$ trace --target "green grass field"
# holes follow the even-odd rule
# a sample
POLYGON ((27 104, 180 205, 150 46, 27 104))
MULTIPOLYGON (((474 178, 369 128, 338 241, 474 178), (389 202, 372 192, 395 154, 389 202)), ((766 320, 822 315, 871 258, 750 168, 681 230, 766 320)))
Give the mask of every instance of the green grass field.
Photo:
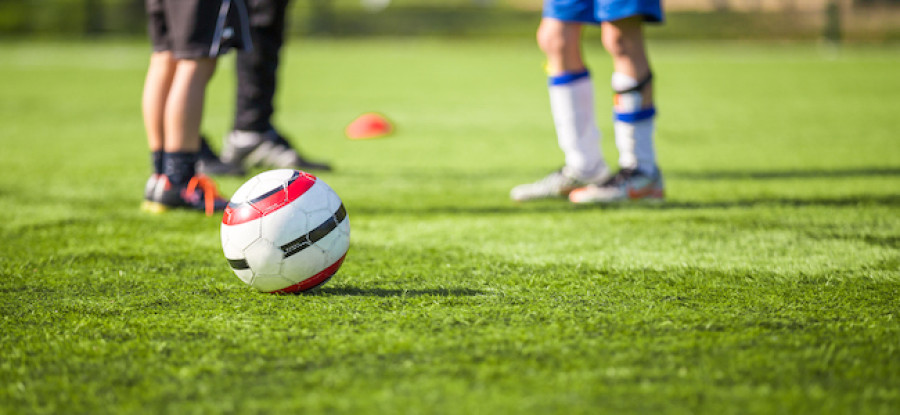
MULTIPOLYGON (((144 42, 0 43, 0 370, 0 413, 117 413, 656 414, 895 414, 900 408, 900 156, 900 51, 895 47, 824 50, 812 45, 651 43, 659 110, 657 148, 668 185, 666 204, 576 208, 561 200, 517 205, 507 198, 511 186, 538 178, 561 165, 548 108, 541 55, 530 39, 497 42, 420 40, 294 41, 285 53, 277 122, 309 155, 334 162, 336 171, 319 175, 343 197, 352 225, 351 248, 343 268, 329 283, 309 295, 275 296, 253 292, 230 272, 219 245, 219 218, 179 211, 156 217, 138 210, 149 168, 139 103, 149 48, 144 42), (380 110, 397 123, 394 137, 357 143, 343 138, 343 127, 359 113, 380 110)), ((233 103, 233 60, 223 60, 208 95, 204 132, 218 138, 229 128, 233 103)), ((610 65, 597 44, 589 44, 607 160, 615 161, 607 95, 610 65)), ((230 195, 243 179, 219 179, 220 187, 230 195)))

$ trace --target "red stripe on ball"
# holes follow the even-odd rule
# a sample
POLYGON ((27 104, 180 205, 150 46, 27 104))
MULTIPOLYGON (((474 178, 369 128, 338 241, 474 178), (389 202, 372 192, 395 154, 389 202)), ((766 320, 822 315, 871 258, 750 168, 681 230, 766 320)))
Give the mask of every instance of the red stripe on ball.
POLYGON ((332 277, 339 269, 346 256, 346 252, 338 261, 326 268, 324 270, 301 282, 279 290, 270 292, 274 294, 291 293, 296 293, 306 291, 314 288, 324 283, 332 277))
POLYGON ((258 219, 279 209, 289 204, 298 198, 311 188, 316 181, 316 177, 307 173, 298 171, 298 176, 291 181, 284 189, 273 189, 265 194, 266 196, 261 199, 235 205, 229 203, 223 214, 223 219, 222 223, 226 225, 236 225, 252 221, 258 219))

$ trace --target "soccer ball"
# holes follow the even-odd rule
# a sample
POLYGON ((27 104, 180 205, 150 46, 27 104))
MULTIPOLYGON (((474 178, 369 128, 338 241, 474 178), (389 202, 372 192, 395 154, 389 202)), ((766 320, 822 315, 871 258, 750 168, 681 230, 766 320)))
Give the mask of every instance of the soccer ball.
POLYGON ((338 271, 348 251, 350 233, 349 218, 340 198, 327 184, 309 173, 289 169, 281 169, 263 172, 250 179, 235 192, 224 212, 221 228, 221 241, 225 257, 235 274, 243 281, 259 291, 274 293, 290 293, 306 291, 325 283, 338 271))

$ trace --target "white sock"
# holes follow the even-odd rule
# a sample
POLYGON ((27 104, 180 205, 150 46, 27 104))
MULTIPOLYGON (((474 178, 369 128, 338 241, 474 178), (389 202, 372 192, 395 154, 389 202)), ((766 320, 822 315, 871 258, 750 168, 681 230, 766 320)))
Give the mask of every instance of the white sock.
POLYGON ((593 84, 588 71, 574 73, 567 73, 550 77, 548 86, 552 113, 556 129, 559 147, 564 151, 566 168, 579 179, 590 180, 605 172, 607 168, 602 156, 600 144, 600 132, 597 126, 595 113, 593 84))
MULTIPOLYGON (((640 90, 616 94, 614 109, 614 126, 616 146, 619 152, 619 168, 636 169, 648 174, 653 174, 657 167, 654 145, 655 117, 655 107, 643 108, 640 90)), ((639 81, 629 76, 617 72, 612 75, 611 86, 614 91, 626 91, 637 86, 639 81)))

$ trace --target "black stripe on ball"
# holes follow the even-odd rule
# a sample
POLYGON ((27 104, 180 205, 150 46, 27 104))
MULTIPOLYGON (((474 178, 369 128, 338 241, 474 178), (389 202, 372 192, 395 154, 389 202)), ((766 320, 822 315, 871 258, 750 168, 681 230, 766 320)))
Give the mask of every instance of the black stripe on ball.
POLYGON ((314 244, 326 236, 336 228, 347 216, 345 208, 342 203, 335 213, 324 222, 309 232, 286 244, 280 247, 284 254, 284 258, 289 257, 305 249, 314 244))
POLYGON ((237 270, 241 270, 248 269, 250 268, 248 262, 244 259, 228 259, 226 258, 228 262, 232 269, 237 270))

